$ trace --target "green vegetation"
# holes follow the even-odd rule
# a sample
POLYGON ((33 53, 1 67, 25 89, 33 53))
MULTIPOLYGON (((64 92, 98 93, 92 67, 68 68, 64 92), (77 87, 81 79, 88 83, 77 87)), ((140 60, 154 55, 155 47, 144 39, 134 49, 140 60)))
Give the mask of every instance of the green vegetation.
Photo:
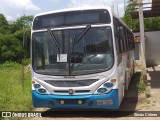
POLYGON ((144 78, 143 74, 141 72, 140 80, 137 84, 138 92, 140 93, 144 93, 145 92, 147 88, 147 84, 145 79, 144 78))
MULTIPOLYGON (((131 29, 134 31, 139 31, 139 19, 133 19, 132 20, 131 15, 130 13, 135 11, 137 10, 136 8, 138 7, 136 3, 136 0, 129 0, 126 9, 124 16, 123 15, 122 19, 126 24, 131 29)), ((144 29, 147 30, 160 30, 160 17, 154 17, 150 18, 144 18, 144 29)))
MULTIPOLYGON (((15 21, 7 21, 4 15, 2 14, 0 14, 0 63, 4 63, 6 61, 12 61, 20 63, 22 62, 23 57, 25 50, 24 52, 22 45, 23 47, 23 35, 25 31, 27 31, 27 35, 29 39, 30 37, 30 28, 33 17, 34 16, 23 16, 19 18, 15 21)), ((29 51, 27 51, 27 57, 29 57, 29 51)))
MULTIPOLYGON (((30 38, 30 31, 31 23, 33 19, 33 16, 23 16, 19 18, 15 21, 7 21, 4 15, 0 13, 0 89, 1 87, 0 94, 0 110, 3 111, 26 111, 31 110, 31 79, 30 71, 25 70, 24 89, 22 86, 22 65, 24 52, 25 52, 22 47, 23 41, 23 35, 26 30, 28 39, 30 38), (9 61, 11 62, 6 62, 9 61)), ((134 31, 138 31, 139 29, 139 20, 132 20, 130 13, 131 11, 135 11, 137 6, 135 2, 133 0, 129 0, 128 4, 127 9, 125 12, 125 14, 122 18, 125 23, 134 31)), ((145 25, 145 30, 156 30, 160 29, 160 17, 155 17, 157 18, 148 18, 144 20, 145 25)), ((145 91, 147 87, 146 82, 142 79, 144 79, 141 74, 141 79, 137 84, 138 89, 140 93, 144 92, 145 91)), ((27 51, 27 58, 29 58, 29 51, 27 51)), ((26 63, 30 63, 28 61, 28 59, 26 63)))
MULTIPOLYGON (((25 52, 22 47, 23 41, 23 35, 26 30, 27 32, 28 40, 30 37, 30 33, 31 23, 33 19, 33 16, 22 16, 16 20, 14 21, 7 21, 7 20, 4 15, 0 13, 0 64, 4 63, 6 61, 12 61, 16 62, 21 63, 23 58, 24 52, 25 52)), ((134 19, 132 20, 130 13, 131 12, 138 10, 136 9, 137 5, 135 0, 129 0, 126 9, 125 14, 122 18, 123 21, 134 31, 138 31, 139 29, 139 21, 138 19, 134 19)), ((160 17, 156 17, 154 18, 148 18, 144 19, 144 24, 145 30, 160 30, 160 17)), ((27 52, 27 58, 29 58, 29 49, 27 52)))
POLYGON ((22 87, 22 65, 18 63, 14 62, 5 62, 5 63, 0 65, 0 86, 1 90, 0 93, 0 110, 3 111, 27 111, 31 110, 31 80, 30 71, 29 71, 25 69, 24 80, 24 87, 22 87))

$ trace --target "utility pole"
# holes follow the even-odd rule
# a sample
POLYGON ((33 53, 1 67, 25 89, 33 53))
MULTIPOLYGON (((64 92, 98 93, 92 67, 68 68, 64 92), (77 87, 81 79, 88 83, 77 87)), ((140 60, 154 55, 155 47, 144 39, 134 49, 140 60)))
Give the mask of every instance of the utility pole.
POLYGON ((126 5, 125 3, 127 2, 124 0, 124 10, 125 12, 126 8, 125 9, 126 5))
POLYGON ((113 12, 115 12, 114 8, 115 9, 114 7, 114 3, 112 1, 112 8, 113 12))
POLYGON ((117 6, 117 13, 119 17, 119 9, 118 0, 116 0, 117 6))
POLYGON ((141 52, 140 57, 142 68, 142 72, 144 77, 146 77, 147 73, 146 72, 146 66, 145 51, 145 44, 144 29, 144 20, 143 11, 143 7, 142 0, 138 0, 137 2, 139 6, 139 14, 140 28, 140 44, 141 52))

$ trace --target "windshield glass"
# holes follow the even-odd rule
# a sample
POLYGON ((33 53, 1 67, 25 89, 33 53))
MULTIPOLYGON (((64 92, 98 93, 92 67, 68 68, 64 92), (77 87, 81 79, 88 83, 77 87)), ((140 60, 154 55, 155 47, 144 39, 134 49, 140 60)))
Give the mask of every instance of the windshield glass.
POLYGON ((83 35, 81 39, 79 39, 77 43, 76 40, 81 36, 84 31, 84 29, 72 29, 53 31, 54 35, 55 36, 58 43, 59 48, 55 47, 55 44, 51 38, 48 32, 37 32, 33 33, 32 38, 32 55, 33 70, 38 73, 42 74, 53 75, 75 75, 90 74, 103 71, 110 69, 113 65, 114 60, 113 58, 112 37, 111 28, 109 27, 99 27, 97 28, 91 28, 83 35))

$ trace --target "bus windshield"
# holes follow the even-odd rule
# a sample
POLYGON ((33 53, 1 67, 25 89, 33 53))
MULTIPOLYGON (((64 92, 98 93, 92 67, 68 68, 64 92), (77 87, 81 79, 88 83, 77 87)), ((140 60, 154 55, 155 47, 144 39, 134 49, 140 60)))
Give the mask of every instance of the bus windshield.
POLYGON ((32 61, 33 69, 36 73, 48 75, 75 75, 90 74, 100 72, 107 70, 109 70, 113 65, 114 60, 113 56, 113 51, 111 27, 107 26, 109 27, 92 27, 88 29, 86 33, 82 35, 82 34, 86 28, 84 30, 83 28, 79 29, 71 29, 59 30, 55 31, 51 30, 51 31, 54 35, 56 38, 59 49, 55 48, 55 44, 49 34, 48 31, 40 32, 34 32, 32 36, 32 61), (81 37, 80 39, 77 38, 81 37), (78 42, 76 42, 77 40, 78 39, 78 42))

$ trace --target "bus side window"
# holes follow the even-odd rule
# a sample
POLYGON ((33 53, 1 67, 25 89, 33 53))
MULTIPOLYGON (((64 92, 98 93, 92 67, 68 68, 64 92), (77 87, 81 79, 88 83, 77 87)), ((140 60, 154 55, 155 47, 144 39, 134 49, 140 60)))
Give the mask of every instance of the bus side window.
POLYGON ((115 17, 114 21, 114 25, 115 39, 118 51, 118 54, 122 52, 123 50, 123 46, 120 33, 120 25, 117 19, 115 17))
POLYGON ((133 49, 132 48, 132 41, 131 43, 132 39, 132 36, 130 32, 129 35, 129 50, 133 49))
POLYGON ((131 49, 135 49, 134 36, 132 33, 131 45, 131 49))
POLYGON ((124 38, 125 35, 123 26, 121 26, 120 29, 120 36, 121 42, 121 46, 124 46, 121 48, 123 48, 122 52, 126 51, 125 50, 125 36, 124 38))
POLYGON ((124 51, 127 51, 127 32, 125 28, 124 29, 124 39, 123 37, 124 45, 124 51))
POLYGON ((132 32, 127 29, 118 19, 114 17, 114 25, 115 37, 115 41, 117 41, 116 45, 119 50, 120 53, 128 51, 132 49, 134 49, 134 38, 132 32))
POLYGON ((115 37, 116 49, 118 55, 120 53, 120 49, 118 39, 118 35, 117 28, 115 26, 114 29, 115 33, 114 31, 115 35, 115 37))
POLYGON ((127 31, 127 50, 129 50, 129 42, 130 36, 129 35, 129 31, 127 31))
POLYGON ((122 54, 121 56, 122 49, 120 37, 119 27, 117 22, 115 18, 114 21, 114 28, 115 40, 117 55, 117 59, 118 65, 121 63, 122 59, 122 54))

